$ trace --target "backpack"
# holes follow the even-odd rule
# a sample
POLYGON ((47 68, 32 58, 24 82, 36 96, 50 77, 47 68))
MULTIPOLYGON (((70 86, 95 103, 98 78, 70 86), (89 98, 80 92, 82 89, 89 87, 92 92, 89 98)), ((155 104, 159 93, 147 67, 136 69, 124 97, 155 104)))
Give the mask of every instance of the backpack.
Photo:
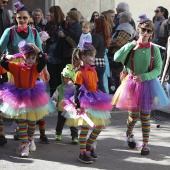
MULTIPOLYGON (((14 32, 15 26, 12 26, 10 30, 10 36, 9 41, 12 54, 13 54, 17 53, 13 50, 12 45, 14 38, 14 32)), ((36 40, 36 36, 38 36, 36 34, 36 30, 35 29, 31 27, 32 32, 34 36, 34 40, 36 40)))

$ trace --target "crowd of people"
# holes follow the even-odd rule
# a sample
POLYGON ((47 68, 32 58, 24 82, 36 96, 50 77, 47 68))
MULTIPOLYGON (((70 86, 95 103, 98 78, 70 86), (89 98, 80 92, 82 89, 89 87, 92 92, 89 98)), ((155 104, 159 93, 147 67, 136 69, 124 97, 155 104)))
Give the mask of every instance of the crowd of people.
POLYGON ((8 0, 0 0, 0 43, 1 62, 0 71, 0 92, 0 145, 6 144, 7 140, 4 134, 3 127, 3 117, 13 119, 17 135, 14 135, 14 139, 21 140, 21 146, 19 149, 20 157, 29 157, 29 151, 36 151, 36 146, 34 140, 34 134, 37 123, 39 125, 40 135, 40 141, 46 144, 50 143, 45 133, 45 122, 44 117, 57 111, 58 115, 55 132, 55 140, 62 141, 62 131, 65 124, 70 127, 71 135, 73 144, 79 144, 80 148, 79 161, 85 163, 91 163, 98 158, 94 146, 95 141, 104 127, 109 125, 111 116, 110 113, 114 107, 128 111, 126 138, 126 142, 131 149, 139 147, 133 133, 133 128, 140 117, 142 127, 143 141, 141 145, 141 155, 147 155, 151 152, 148 146, 150 130, 150 115, 152 110, 161 108, 169 104, 170 82, 165 75, 169 76, 169 62, 170 20, 168 17, 168 10, 162 6, 157 6, 153 20, 149 19, 146 14, 139 15, 139 23, 137 28, 129 10, 129 5, 124 2, 118 3, 116 11, 109 9, 100 13, 96 11, 93 12, 90 21, 86 20, 79 11, 75 8, 70 9, 65 16, 60 6, 51 6, 45 20, 42 10, 37 8, 33 11, 31 11, 18 1, 14 3, 15 11, 11 17, 5 7, 8 3, 8 0), (166 81, 167 85, 168 97, 165 92, 162 85, 166 81), (87 136, 91 126, 92 130, 87 140, 87 136), (81 129, 79 134, 78 131, 79 125, 81 129), (113 81, 115 89, 112 89, 113 81), (162 70, 164 64, 166 69, 162 70), (46 90, 49 86, 49 92, 46 90))

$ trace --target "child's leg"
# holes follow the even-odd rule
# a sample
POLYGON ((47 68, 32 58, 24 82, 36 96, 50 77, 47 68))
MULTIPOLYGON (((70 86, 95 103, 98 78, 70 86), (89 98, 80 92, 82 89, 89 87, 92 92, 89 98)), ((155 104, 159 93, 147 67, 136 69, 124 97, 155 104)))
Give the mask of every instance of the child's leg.
POLYGON ((64 122, 65 124, 66 118, 60 114, 62 114, 62 112, 60 111, 58 111, 58 117, 56 129, 56 136, 56 140, 59 139, 60 140, 61 140, 61 137, 60 138, 60 139, 58 138, 57 137, 60 136, 61 136, 63 128, 64 126, 64 122))
POLYGON ((146 145, 148 144, 150 132, 150 111, 144 111, 146 112, 142 111, 141 112, 140 116, 141 118, 142 127, 143 139, 143 144, 146 145))
POLYGON ((4 131, 3 128, 4 130, 4 125, 2 116, 1 115, 1 111, 0 114, 0 145, 3 145, 7 143, 7 140, 4 135, 4 131))
POLYGON ((4 133, 3 128, 4 130, 4 126, 3 119, 0 112, 0 135, 3 135, 4 133))
POLYGON ((127 135, 131 135, 134 127, 136 123, 139 118, 139 109, 137 108, 131 108, 133 109, 129 109, 128 112, 129 116, 128 114, 127 127, 127 135))
POLYGON ((75 127, 71 126, 70 129, 72 138, 72 142, 73 144, 77 144, 78 142, 78 129, 75 127))
POLYGON ((28 121, 28 135, 29 139, 32 139, 35 132, 36 125, 36 121, 28 121))
POLYGON ((40 136, 40 140, 39 138, 40 142, 41 142, 45 144, 49 144, 50 142, 45 134, 45 130, 46 126, 45 121, 44 119, 40 119, 37 123, 39 126, 40 136))
POLYGON ((44 119, 41 119, 37 122, 39 126, 40 136, 40 137, 45 135, 45 123, 44 119))
MULTIPOLYGON (((92 145, 96 139, 99 135, 103 128, 103 126, 98 126, 94 128, 89 137, 87 141, 87 147, 93 146, 92 145)), ((88 149, 91 150, 91 148, 88 149)))
POLYGON ((36 121, 28 121, 28 133, 29 147, 30 151, 35 151, 36 149, 36 145, 35 145, 33 137, 35 132, 36 125, 36 121))
POLYGON ((86 145, 87 139, 86 139, 88 134, 89 128, 90 127, 83 126, 82 128, 81 126, 81 131, 79 136, 79 140, 80 150, 82 154, 85 153, 86 153, 86 145))
POLYGON ((28 140, 27 127, 27 121, 22 119, 20 119, 18 120, 19 132, 20 138, 23 145, 28 144, 28 140))

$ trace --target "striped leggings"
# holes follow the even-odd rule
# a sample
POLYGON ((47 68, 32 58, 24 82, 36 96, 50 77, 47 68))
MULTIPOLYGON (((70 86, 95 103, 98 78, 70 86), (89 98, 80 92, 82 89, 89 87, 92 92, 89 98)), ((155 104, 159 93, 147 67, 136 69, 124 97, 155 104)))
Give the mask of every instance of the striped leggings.
POLYGON ((33 136, 35 131, 36 125, 36 121, 32 121, 20 119, 18 120, 19 132, 19 133, 22 144, 27 144, 30 138, 31 139, 33 136))
POLYGON ((129 109, 128 112, 129 116, 128 114, 127 127, 127 135, 131 135, 134 127, 136 123, 140 116, 142 126, 143 142, 144 145, 147 145, 149 140, 150 130, 150 112, 152 111, 139 111, 139 109, 137 108, 131 108, 133 109, 129 109))
POLYGON ((80 152, 85 153, 86 151, 86 147, 91 147, 94 142, 99 135, 103 128, 103 126, 98 126, 94 128, 90 135, 88 139, 87 138, 88 133, 89 129, 90 128, 86 126, 82 126, 84 127, 81 127, 81 131, 79 137, 80 152))

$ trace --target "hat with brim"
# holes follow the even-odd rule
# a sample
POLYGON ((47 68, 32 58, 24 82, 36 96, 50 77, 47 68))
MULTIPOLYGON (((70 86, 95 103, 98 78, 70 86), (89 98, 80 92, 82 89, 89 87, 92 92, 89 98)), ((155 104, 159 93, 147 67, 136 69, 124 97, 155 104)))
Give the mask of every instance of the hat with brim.
POLYGON ((26 54, 34 51, 33 47, 28 44, 25 40, 22 40, 18 45, 20 53, 24 54, 25 55, 26 54))

